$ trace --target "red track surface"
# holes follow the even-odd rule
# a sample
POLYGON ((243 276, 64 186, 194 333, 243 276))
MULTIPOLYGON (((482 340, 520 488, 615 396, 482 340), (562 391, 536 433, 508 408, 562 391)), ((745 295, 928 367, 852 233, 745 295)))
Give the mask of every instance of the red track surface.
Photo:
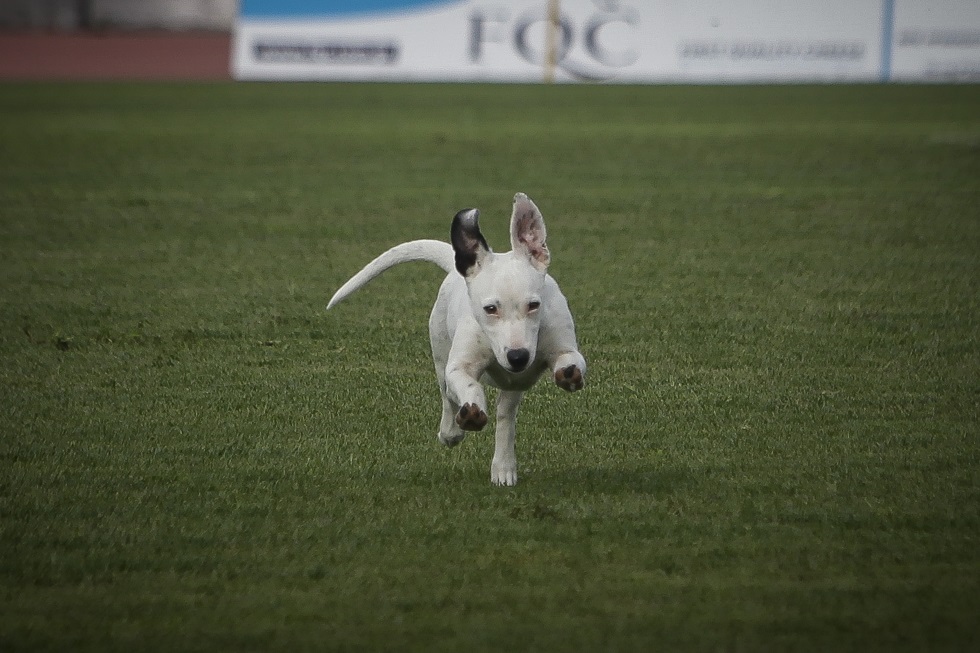
POLYGON ((229 80, 230 35, 222 33, 154 32, 85 32, 63 33, 35 32, 0 32, 0 80, 229 80))

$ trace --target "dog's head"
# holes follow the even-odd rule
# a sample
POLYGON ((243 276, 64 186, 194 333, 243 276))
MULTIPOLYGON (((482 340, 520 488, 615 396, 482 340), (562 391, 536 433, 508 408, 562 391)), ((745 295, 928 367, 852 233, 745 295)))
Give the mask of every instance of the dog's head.
POLYGON ((456 267, 466 280, 471 310, 487 338, 496 360, 504 369, 517 373, 530 367, 535 359, 544 298, 543 293, 550 254, 546 244, 546 231, 542 215, 534 203, 523 193, 518 193, 514 199, 510 228, 512 251, 505 254, 493 254, 479 228, 477 208, 460 211, 453 220, 451 231, 456 267))

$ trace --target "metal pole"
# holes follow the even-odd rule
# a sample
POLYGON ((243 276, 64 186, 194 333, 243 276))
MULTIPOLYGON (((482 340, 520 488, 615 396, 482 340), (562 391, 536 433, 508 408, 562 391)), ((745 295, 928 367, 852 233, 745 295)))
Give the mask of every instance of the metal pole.
POLYGON ((560 0, 548 0, 548 14, 546 23, 545 56, 544 82, 549 84, 554 82, 555 70, 557 64, 558 32, 560 28, 560 0))
POLYGON ((93 0, 77 0, 76 5, 78 25, 81 30, 91 30, 93 26, 92 8, 93 0))

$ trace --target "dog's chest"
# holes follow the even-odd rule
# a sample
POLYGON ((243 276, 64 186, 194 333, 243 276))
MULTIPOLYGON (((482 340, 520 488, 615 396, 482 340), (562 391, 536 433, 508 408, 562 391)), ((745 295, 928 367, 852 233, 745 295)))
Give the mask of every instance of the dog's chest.
POLYGON ((541 361, 535 361, 529 368, 519 373, 515 373, 505 369, 494 361, 485 371, 481 380, 485 384, 507 391, 511 390, 522 391, 528 390, 537 382, 545 368, 545 363, 541 361))

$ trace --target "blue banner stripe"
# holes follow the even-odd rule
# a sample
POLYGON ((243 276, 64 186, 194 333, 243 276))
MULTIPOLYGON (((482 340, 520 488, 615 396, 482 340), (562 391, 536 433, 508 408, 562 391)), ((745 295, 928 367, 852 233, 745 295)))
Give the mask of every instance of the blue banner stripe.
POLYGON ((294 17, 313 18, 347 16, 369 13, 386 13, 424 9, 459 2, 463 0, 241 0, 240 15, 245 18, 279 18, 294 17))

